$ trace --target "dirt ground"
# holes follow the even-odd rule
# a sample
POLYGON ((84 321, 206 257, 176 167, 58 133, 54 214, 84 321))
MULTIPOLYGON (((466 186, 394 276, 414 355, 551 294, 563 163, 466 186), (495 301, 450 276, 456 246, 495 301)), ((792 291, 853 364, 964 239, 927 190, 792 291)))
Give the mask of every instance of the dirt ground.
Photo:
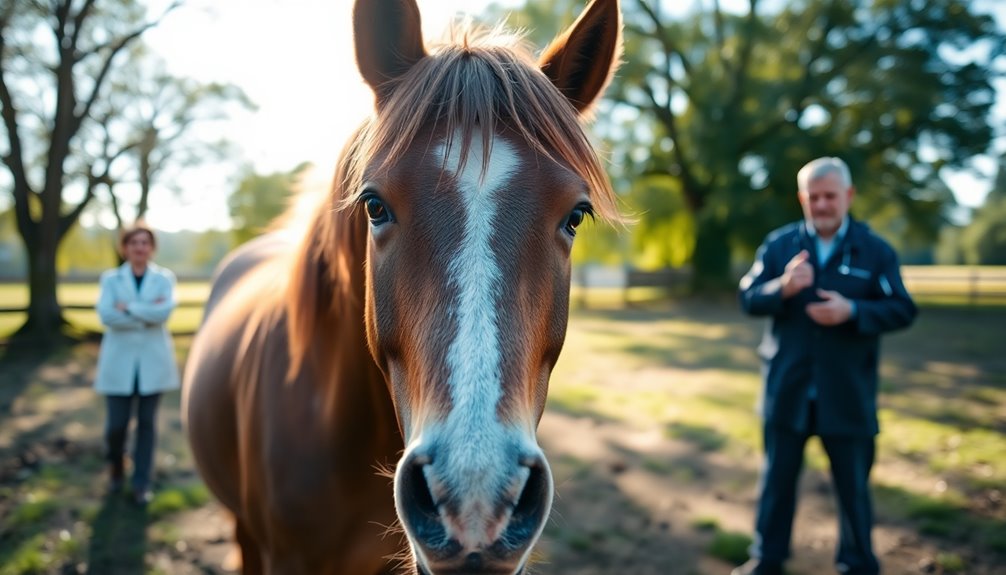
MULTIPOLYGON (((90 389, 98 343, 88 342, 43 359, 29 350, 8 350, 0 363, 0 546, 38 536, 77 541, 76 547, 61 553, 59 543, 41 545, 53 556, 66 557, 37 569, 40 573, 163 574, 222 574, 230 545, 230 528, 224 512, 213 501, 139 510, 119 498, 104 498, 100 438, 103 406, 90 389), (30 486, 34 494, 56 502, 37 522, 15 521, 30 486)), ((712 556, 708 550, 716 532, 700 525, 713 519, 719 531, 750 534, 759 462, 701 450, 658 429, 644 429, 602 416, 549 410, 541 422, 539 437, 553 467, 557 492, 551 519, 535 554, 534 574, 716 575, 729 573, 732 564, 712 556), (652 461, 666 461, 667 469, 653 469, 652 461)), ((974 575, 1005 574, 1006 568, 995 558, 982 557, 967 546, 920 534, 910 527, 878 516, 874 545, 888 575, 945 572, 937 560, 941 553, 953 552, 968 559, 966 573, 974 575)), ((789 574, 802 575, 830 573, 837 526, 831 488, 826 473, 809 469, 803 476, 789 574)), ((167 394, 161 412, 157 483, 183 494, 198 482, 182 436, 177 393, 167 394)), ((755 346, 759 326, 736 318, 732 312, 716 312, 710 320, 729 323, 743 346, 755 346)), ((673 385, 670 368, 653 367, 632 384, 657 388, 673 385)), ((569 330, 578 329, 575 316, 569 330)))

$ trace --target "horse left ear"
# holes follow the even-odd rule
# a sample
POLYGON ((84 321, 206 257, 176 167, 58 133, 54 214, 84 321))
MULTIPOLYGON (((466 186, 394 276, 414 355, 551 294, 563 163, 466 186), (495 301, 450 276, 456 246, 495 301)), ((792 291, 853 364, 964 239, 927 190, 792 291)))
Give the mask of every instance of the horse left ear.
POLYGON ((539 60, 540 68, 566 97, 581 115, 586 115, 610 82, 620 62, 622 51, 622 25, 619 0, 592 0, 578 19, 546 48, 539 60))
POLYGON ((396 81, 426 54, 422 36, 420 13, 415 0, 356 0, 353 12, 354 43, 358 68, 364 79, 374 92, 379 106, 390 93, 396 81))

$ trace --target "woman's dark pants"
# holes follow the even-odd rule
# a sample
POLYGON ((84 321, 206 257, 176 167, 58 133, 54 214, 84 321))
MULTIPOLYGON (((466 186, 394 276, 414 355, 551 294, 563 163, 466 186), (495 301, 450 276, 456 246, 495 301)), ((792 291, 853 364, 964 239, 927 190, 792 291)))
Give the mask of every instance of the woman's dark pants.
POLYGON ((134 405, 136 406, 136 434, 133 453, 133 472, 131 483, 134 491, 139 492, 149 488, 151 479, 156 438, 156 422, 157 408, 161 394, 139 395, 138 385, 134 385, 134 394, 127 396, 106 395, 107 415, 105 433, 107 456, 113 471, 113 480, 117 469, 120 474, 123 467, 123 458, 129 425, 134 405))

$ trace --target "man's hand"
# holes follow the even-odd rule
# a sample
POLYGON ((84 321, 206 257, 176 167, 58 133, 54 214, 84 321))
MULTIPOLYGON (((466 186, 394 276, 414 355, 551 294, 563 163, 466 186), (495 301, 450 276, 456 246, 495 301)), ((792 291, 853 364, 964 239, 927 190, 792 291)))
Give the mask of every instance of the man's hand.
POLYGON ((789 298, 806 288, 812 286, 814 282, 814 270, 811 264, 807 261, 810 255, 807 250, 802 250, 787 263, 785 271, 781 277, 782 295, 783 298, 789 298))
POLYGON ((816 294, 825 301, 808 304, 806 310, 811 319, 820 325, 829 326, 838 325, 848 320, 851 316, 852 306, 849 300, 836 291, 832 291, 819 289, 816 294))

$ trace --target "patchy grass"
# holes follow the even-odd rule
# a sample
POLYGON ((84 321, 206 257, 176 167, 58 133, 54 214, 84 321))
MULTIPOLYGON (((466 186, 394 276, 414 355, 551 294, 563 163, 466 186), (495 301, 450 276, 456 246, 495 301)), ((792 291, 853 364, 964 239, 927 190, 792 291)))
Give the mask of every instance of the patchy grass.
POLYGON ((709 545, 708 552, 711 556, 716 557, 734 565, 738 565, 744 563, 748 558, 748 549, 752 542, 751 537, 743 533, 721 531, 717 530, 714 534, 712 541, 709 545))
MULTIPOLYGON (((97 344, 83 343, 71 348, 58 350, 44 358, 30 358, 31 352, 0 356, 0 405, 4 406, 0 420, 0 575, 71 573, 129 574, 154 572, 150 557, 170 552, 170 546, 149 539, 148 531, 159 522, 170 522, 175 515, 207 504, 210 495, 191 469, 191 457, 179 428, 177 392, 166 395, 159 414, 160 438, 154 482, 156 497, 147 509, 136 506, 124 495, 105 496, 105 466, 101 454, 104 404, 90 388, 97 344)), ((175 340, 183 355, 187 349, 189 337, 175 340)))
POLYGON ((708 452, 719 450, 727 443, 728 439, 726 435, 721 433, 717 430, 709 427, 673 422, 667 426, 666 432, 670 437, 686 441, 696 446, 699 450, 708 452))
POLYGON ((184 486, 174 486, 167 489, 160 490, 148 507, 148 512, 152 519, 160 519, 177 512, 201 507, 210 501, 211 496, 207 488, 201 483, 195 483, 184 486))
POLYGON ((714 517, 702 516, 704 517, 697 517, 692 521, 691 526, 698 531, 716 532, 719 528, 719 520, 714 517))
POLYGON ((965 572, 967 566, 965 561, 962 557, 955 553, 939 553, 936 558, 936 565, 941 569, 943 573, 952 574, 965 572))
MULTIPOLYGON (((925 307, 913 328, 886 337, 882 356, 880 414, 882 431, 878 438, 878 461, 874 471, 878 520, 901 524, 927 537, 975 545, 977 556, 987 551, 1002 554, 1006 539, 1006 506, 1002 505, 1002 485, 1006 485, 1006 446, 1002 416, 1006 403, 1006 357, 1000 351, 1006 307, 925 307), (947 338, 967 325, 968 338, 947 338)), ((717 454, 758 464, 761 447, 760 422, 753 408, 761 385, 755 350, 761 322, 752 322, 729 309, 699 304, 696 309, 679 306, 581 311, 572 321, 565 349, 554 373, 548 403, 550 409, 638 429, 662 429, 666 438, 689 447, 701 457, 717 454)), ((640 468, 678 484, 716 488, 707 474, 674 464, 672 459, 641 456, 640 468)), ((817 438, 808 443, 805 466, 827 481, 829 462, 817 438)))
MULTIPOLYGON (((680 573, 705 572, 694 557, 734 564, 746 560, 750 515, 737 521, 738 509, 750 514, 761 453, 761 423, 754 409, 761 384, 756 349, 762 324, 742 316, 735 308, 691 301, 647 307, 578 310, 572 314, 565 348, 553 374, 547 410, 585 423, 574 444, 597 442, 619 456, 598 465, 598 451, 585 450, 548 456, 559 493, 539 554, 545 558, 542 573, 633 573, 628 561, 680 559, 680 573), (659 496, 651 510, 633 490, 659 496), (611 440, 597 440, 599 430, 617 430, 611 440)), ((104 407, 90 389, 97 345, 90 341, 35 360, 0 351, 0 575, 89 571, 95 573, 219 573, 199 562, 199 549, 184 518, 208 506, 209 494, 195 474, 178 413, 179 394, 168 394, 162 402, 155 499, 147 509, 138 509, 122 497, 105 498, 101 438, 104 407)), ((879 526, 911 534, 913 568, 925 556, 942 573, 995 573, 990 566, 1006 563, 1006 507, 1001 503, 1006 476, 1006 450, 1002 414, 1006 406, 1006 356, 1001 350, 1006 308, 937 307, 924 309, 914 328, 885 339, 882 358, 881 426, 874 494, 879 526), (948 337, 966 328, 968 337, 948 337)), ((807 447, 807 472, 814 486, 826 483, 828 463, 817 439, 807 447)), ((830 503, 832 493, 812 491, 809 503, 830 503)), ((192 338, 176 337, 180 363, 192 338)), ((835 522, 825 504, 814 522, 835 522)), ((830 541, 815 553, 827 561, 830 541)))

